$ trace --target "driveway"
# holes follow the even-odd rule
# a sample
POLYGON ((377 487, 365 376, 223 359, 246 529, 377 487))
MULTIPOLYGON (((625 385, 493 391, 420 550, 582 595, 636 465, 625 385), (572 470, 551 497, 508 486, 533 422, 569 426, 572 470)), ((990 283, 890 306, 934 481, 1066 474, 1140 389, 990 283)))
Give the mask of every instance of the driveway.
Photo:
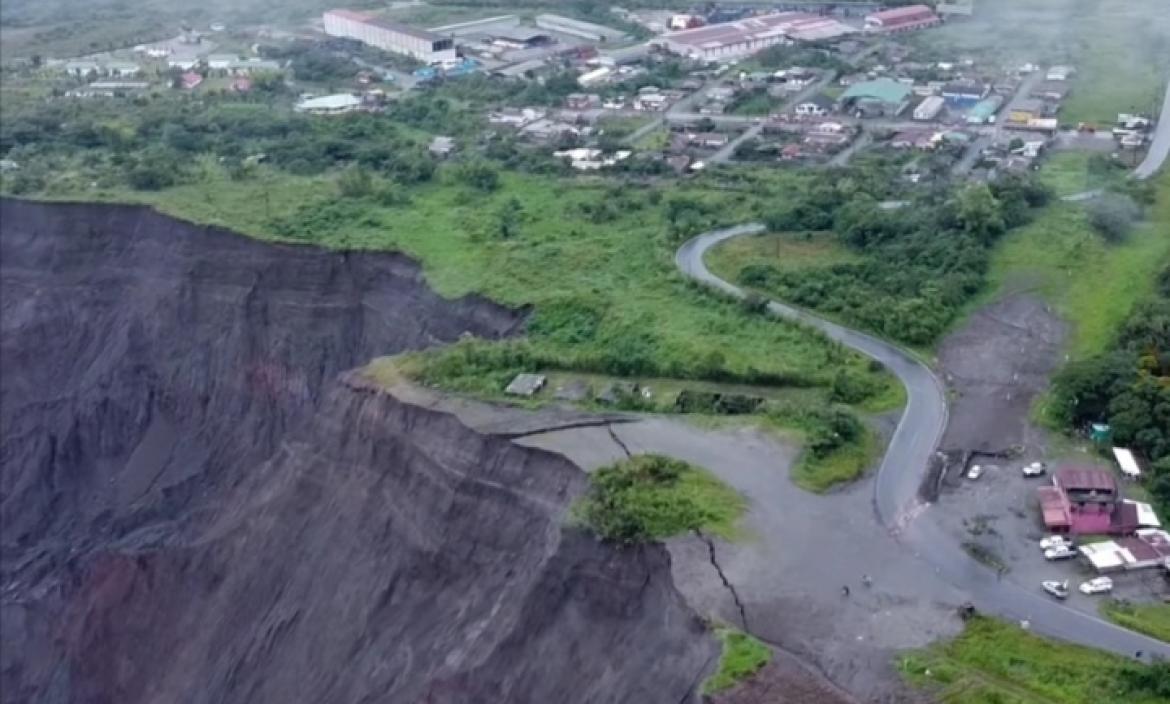
MULTIPOLYGON (((1027 620, 1035 631, 1045 635, 1131 657, 1138 651, 1170 658, 1170 645, 1119 627, 1094 616, 1064 606, 1035 590, 1000 580, 995 572, 970 558, 954 538, 938 527, 931 514, 931 505, 920 503, 916 493, 929 463, 936 450, 947 421, 947 404, 943 385, 927 365, 899 347, 869 335, 829 322, 809 313, 774 301, 767 306, 772 314, 811 325, 832 338, 885 365, 906 387, 909 400, 881 463, 875 482, 873 501, 878 520, 915 557, 927 563, 942 579, 964 592, 979 610, 1016 621, 1027 620)), ((676 264, 684 275, 739 299, 745 295, 743 290, 709 272, 702 258, 710 248, 732 238, 759 234, 766 229, 761 223, 750 223, 702 234, 684 244, 676 253, 676 264)))

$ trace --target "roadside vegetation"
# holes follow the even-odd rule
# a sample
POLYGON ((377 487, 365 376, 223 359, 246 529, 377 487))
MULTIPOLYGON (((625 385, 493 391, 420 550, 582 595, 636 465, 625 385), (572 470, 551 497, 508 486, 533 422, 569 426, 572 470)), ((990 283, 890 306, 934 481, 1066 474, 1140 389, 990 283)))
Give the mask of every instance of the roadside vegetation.
POLYGON ((1030 704, 1034 702, 1060 702, 1064 704, 1153 704, 1165 702, 1170 695, 1170 662, 1143 665, 1093 649, 1071 645, 1038 637, 1011 624, 976 615, 968 621, 962 634, 953 640, 906 654, 898 661, 899 670, 910 683, 932 692, 938 701, 948 704, 1030 704))
POLYGON ((1161 603, 1135 603, 1113 599, 1109 599, 1101 602, 1100 611, 1105 617, 1121 626, 1150 636, 1170 643, 1170 605, 1161 603))
POLYGON ((748 261, 739 252, 715 253, 712 258, 724 266, 743 264, 733 278, 745 286, 912 346, 927 346, 943 333, 971 300, 984 290, 992 247, 1007 232, 1028 222, 1051 197, 1047 188, 1025 177, 1004 177, 991 184, 944 189, 920 195, 907 207, 885 210, 878 202, 895 194, 888 182, 861 181, 854 170, 842 173, 825 172, 783 206, 766 215, 765 222, 773 232, 832 232, 832 236, 816 235, 818 256, 804 258, 810 265, 798 268, 785 261, 786 248, 780 245, 772 258, 764 254, 768 245, 755 245, 755 256, 748 261))
POLYGON ((703 681, 702 692, 706 695, 711 695, 731 688, 755 674, 771 661, 773 654, 769 647, 749 634, 729 627, 720 627, 714 632, 723 645, 717 671, 703 681))
POLYGON ((714 534, 729 540, 739 537, 737 525, 746 507, 744 498, 704 470, 675 459, 660 455, 643 454, 598 469, 591 474, 588 493, 573 506, 572 514, 604 540, 628 545, 667 538, 693 531, 714 534))

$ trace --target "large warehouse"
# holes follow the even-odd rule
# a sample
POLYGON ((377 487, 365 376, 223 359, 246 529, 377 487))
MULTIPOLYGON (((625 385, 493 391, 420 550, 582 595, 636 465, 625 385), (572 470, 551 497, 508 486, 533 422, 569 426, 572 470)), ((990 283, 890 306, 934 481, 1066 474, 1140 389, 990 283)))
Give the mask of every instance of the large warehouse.
POLYGON ((424 30, 381 19, 368 14, 342 9, 335 9, 323 13, 324 29, 327 35, 354 39, 388 52, 408 55, 428 63, 454 62, 457 58, 453 39, 424 30))
POLYGON ((698 59, 713 60, 749 55, 765 48, 797 38, 810 40, 831 38, 852 32, 852 28, 832 19, 806 13, 792 12, 783 12, 744 18, 736 21, 716 24, 664 34, 654 42, 674 53, 698 59))
POLYGON ((943 22, 932 8, 926 5, 919 4, 894 8, 870 14, 865 17, 865 29, 869 32, 881 32, 886 33, 916 30, 935 26, 943 22))

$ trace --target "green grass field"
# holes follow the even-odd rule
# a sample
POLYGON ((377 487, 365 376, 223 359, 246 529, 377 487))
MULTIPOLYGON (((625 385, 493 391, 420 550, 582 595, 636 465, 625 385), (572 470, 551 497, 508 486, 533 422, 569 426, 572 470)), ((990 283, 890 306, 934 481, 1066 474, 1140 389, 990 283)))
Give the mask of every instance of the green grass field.
POLYGON ((1051 188, 1058 197, 1106 187, 1120 182, 1125 176, 1124 167, 1107 169, 1095 168, 1094 153, 1085 151, 1061 151, 1052 154, 1044 159, 1039 173, 1041 181, 1051 188))
MULTIPOLYGON (((80 185, 57 192, 57 197, 150 203, 171 214, 198 222, 226 227, 263 239, 280 239, 281 226, 294 225, 302 241, 338 248, 401 250, 422 261, 428 283, 445 297, 479 293, 510 306, 535 306, 537 312, 584 306, 596 319, 583 338, 552 333, 532 339, 542 352, 578 356, 631 335, 650 342, 657 358, 687 364, 717 354, 725 369, 803 379, 814 385, 827 383, 842 364, 867 377, 880 377, 858 356, 800 326, 752 314, 686 282, 673 267, 674 242, 667 239, 660 193, 613 188, 594 181, 568 181, 504 173, 499 190, 486 194, 453 184, 443 175, 439 183, 402 191, 409 204, 388 207, 367 201, 338 200, 332 179, 292 177, 265 170, 256 179, 233 182, 206 163, 204 179, 152 194, 120 190, 94 191, 80 185), (494 226, 496 214, 515 200, 520 203, 515 236, 500 237, 494 226), (601 222, 585 215, 585 209, 615 203, 620 197, 626 200, 601 222)), ((721 222, 732 223, 755 217, 758 198, 781 193, 792 177, 774 172, 751 195, 693 186, 672 189, 671 197, 709 205, 721 222)))
POLYGON ((1069 352, 1075 357, 1085 357, 1104 350, 1114 335, 1116 327, 1138 301, 1153 290, 1155 274, 1170 256, 1170 172, 1164 172, 1158 179, 1158 202, 1149 210, 1147 221, 1137 228, 1123 244, 1108 245, 1093 231, 1080 207, 1073 204, 1055 203, 1032 223, 1007 235, 994 254, 990 273, 992 297, 1014 290, 1032 290, 1044 297, 1074 328, 1069 352))
POLYGON ((772 657, 772 651, 768 646, 750 635, 729 627, 722 627, 715 631, 722 644, 722 651, 717 671, 704 681, 702 688, 704 694, 709 695, 729 689, 753 675, 769 663, 772 657))
POLYGON ((709 252, 705 260, 711 271, 730 281, 738 280, 740 271, 747 266, 758 264, 770 264, 782 270, 791 270, 815 268, 856 261, 860 258, 838 243, 832 233, 769 233, 757 236, 736 238, 725 242, 709 252))
POLYGON ((1170 642, 1170 604, 1161 603, 1133 604, 1111 599, 1101 602, 1100 611, 1105 617, 1121 626, 1143 633, 1166 642, 1170 642))
POLYGON ((976 617, 968 622, 963 633, 956 639, 903 655, 898 664, 899 670, 910 683, 930 691, 941 704, 1158 704, 1166 700, 1145 687, 1128 686, 1127 670, 1136 671, 1137 667, 1122 659, 1099 651, 1040 638, 1013 625, 984 617, 976 617))

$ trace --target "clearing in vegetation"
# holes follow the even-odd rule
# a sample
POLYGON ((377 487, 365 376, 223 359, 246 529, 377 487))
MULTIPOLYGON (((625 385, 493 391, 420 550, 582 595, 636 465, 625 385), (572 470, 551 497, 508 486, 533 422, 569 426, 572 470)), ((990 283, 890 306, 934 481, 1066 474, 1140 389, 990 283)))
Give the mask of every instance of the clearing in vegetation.
POLYGON ((1109 599, 1101 602, 1099 609, 1102 615, 1121 626, 1145 634, 1170 643, 1170 604, 1159 604, 1155 603, 1141 604, 1127 602, 1114 599, 1109 599))
POLYGON ((659 540, 693 531, 715 534, 729 540, 738 537, 737 524, 747 506, 742 496, 705 471, 680 460, 653 454, 642 454, 602 467, 590 474, 590 491, 573 507, 573 515, 605 540, 626 544, 659 540))
POLYGON ((768 646, 751 635, 729 627, 719 627, 715 632, 723 645, 717 671, 703 682, 702 690, 705 695, 714 694, 729 689, 752 676, 771 661, 772 651, 768 646))
POLYGON ((992 298, 1008 290, 1033 289, 1053 305, 1074 326, 1070 351, 1075 359, 1103 352, 1115 337, 1118 327, 1138 302, 1153 293, 1158 272, 1170 259, 1170 177, 1168 171, 1157 178, 1155 204, 1147 210, 1146 221, 1138 225, 1122 243, 1108 244, 1091 228, 1082 206, 1069 203, 1055 203, 1047 208, 1031 223, 1007 235, 992 256, 990 273, 992 298))
POLYGON ((964 632, 955 639, 903 655, 898 664, 903 676, 911 683, 929 690, 944 704, 1108 704, 1160 704, 1170 698, 1170 663, 1143 665, 1096 650, 1041 638, 1011 624, 976 615, 967 622, 964 632))

